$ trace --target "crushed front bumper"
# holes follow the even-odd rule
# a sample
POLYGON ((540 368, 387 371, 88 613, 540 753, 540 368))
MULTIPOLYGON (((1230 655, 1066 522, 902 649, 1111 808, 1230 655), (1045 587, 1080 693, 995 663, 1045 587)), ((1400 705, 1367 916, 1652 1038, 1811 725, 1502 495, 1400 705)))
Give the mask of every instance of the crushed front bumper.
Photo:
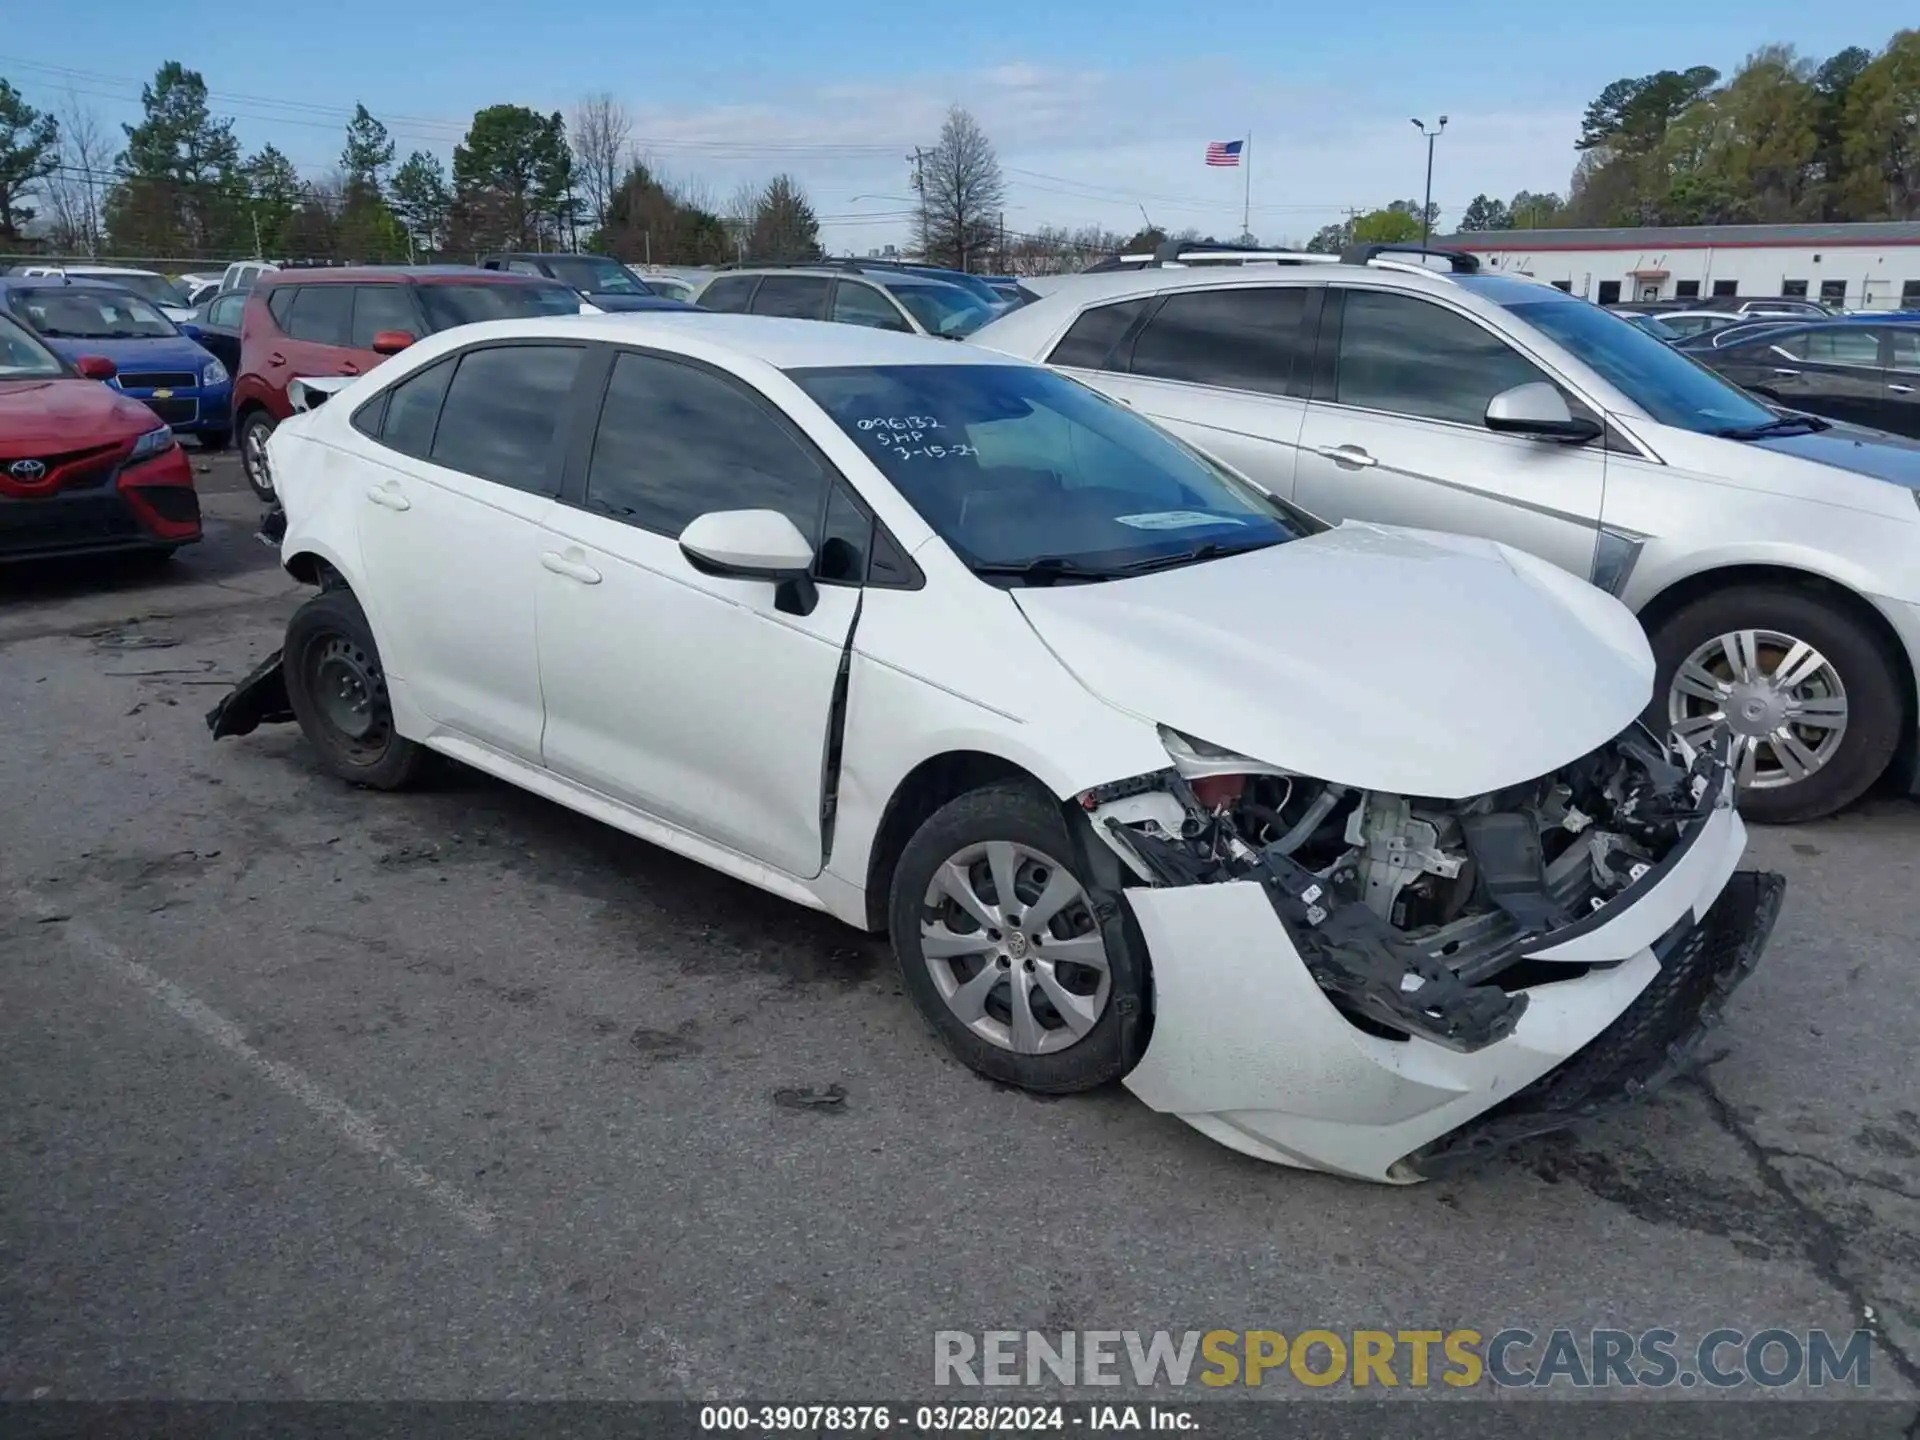
POLYGON ((1728 786, 1672 856, 1600 914, 1528 947, 1526 1006, 1508 1035, 1466 1053, 1425 1039, 1368 1033, 1341 1013, 1317 984, 1260 882, 1129 888, 1124 893, 1146 941, 1154 976, 1154 1026, 1146 1053, 1124 1082, 1145 1104, 1180 1117, 1223 1144, 1269 1161, 1391 1183, 1408 1183, 1532 1135, 1575 1123, 1610 1103, 1644 1094, 1677 1071, 1724 997, 1752 967, 1770 932, 1784 883, 1776 875, 1734 874, 1746 837, 1728 786))

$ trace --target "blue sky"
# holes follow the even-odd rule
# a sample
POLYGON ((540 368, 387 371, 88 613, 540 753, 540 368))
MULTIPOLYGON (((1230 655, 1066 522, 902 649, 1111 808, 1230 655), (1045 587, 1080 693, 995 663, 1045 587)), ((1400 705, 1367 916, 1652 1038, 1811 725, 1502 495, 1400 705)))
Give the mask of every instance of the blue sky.
POLYGON ((893 0, 736 1, 732 6, 678 7, 584 0, 549 6, 503 0, 328 0, 282 25, 254 6, 93 0, 80 27, 75 7, 19 5, 0 30, 0 72, 42 107, 73 98, 113 125, 137 115, 139 85, 167 58, 200 70, 248 149, 271 140, 313 175, 334 163, 346 114, 360 100, 390 125, 401 154, 418 147, 449 156, 474 108, 504 101, 566 111, 585 94, 610 91, 635 114, 637 146, 675 178, 705 184, 714 199, 784 168, 808 186, 830 247, 860 251, 904 238, 909 149, 932 143, 947 105, 966 104, 994 140, 1007 175, 1007 229, 1099 222, 1124 232, 1142 221, 1227 234, 1239 227, 1243 175, 1202 165, 1205 142, 1252 134, 1252 229, 1268 241, 1301 240, 1349 206, 1368 208, 1421 191, 1426 150, 1408 118, 1452 117, 1437 152, 1434 191, 1446 225, 1475 193, 1565 188, 1580 112, 1603 84, 1621 75, 1705 63, 1730 71, 1755 46, 1782 41, 1819 57, 1852 43, 1878 48, 1913 11, 1878 0, 1829 9, 1774 0, 1709 0, 1636 14, 1619 6, 1456 3, 1281 7, 990 0, 927 7, 893 0))

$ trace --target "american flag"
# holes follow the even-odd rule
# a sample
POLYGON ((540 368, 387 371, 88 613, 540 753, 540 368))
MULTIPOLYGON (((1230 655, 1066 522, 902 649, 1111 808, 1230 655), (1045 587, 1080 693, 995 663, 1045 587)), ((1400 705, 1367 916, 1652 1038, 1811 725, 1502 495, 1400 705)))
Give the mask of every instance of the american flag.
POLYGON ((1240 163, 1242 149, 1244 144, 1243 139, 1223 142, 1215 141, 1208 144, 1206 152, 1206 165, 1216 167, 1237 167, 1240 163))

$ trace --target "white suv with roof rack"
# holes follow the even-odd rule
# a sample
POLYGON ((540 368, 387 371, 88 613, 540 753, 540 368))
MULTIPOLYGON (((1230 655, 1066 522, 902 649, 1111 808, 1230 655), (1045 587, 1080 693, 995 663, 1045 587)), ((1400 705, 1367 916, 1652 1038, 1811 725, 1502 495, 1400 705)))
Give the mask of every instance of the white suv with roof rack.
MULTIPOLYGON (((1530 551, 1622 598, 1643 620, 1661 665, 1648 721, 1693 740, 1732 731, 1749 814, 1772 822, 1817 818, 1853 800, 1890 771, 1912 787, 1920 703, 1920 446, 1765 405, 1617 315, 1528 278, 1483 272, 1472 254, 1362 245, 1334 263, 1206 268, 1145 264, 1059 278, 1048 295, 978 331, 972 342, 1064 368, 1281 496, 1329 520, 1354 519, 1481 535, 1530 551)), ((1413 612, 1405 625, 1409 651, 1433 641, 1413 612)), ((1329 626, 1350 597, 1328 595, 1329 626)))

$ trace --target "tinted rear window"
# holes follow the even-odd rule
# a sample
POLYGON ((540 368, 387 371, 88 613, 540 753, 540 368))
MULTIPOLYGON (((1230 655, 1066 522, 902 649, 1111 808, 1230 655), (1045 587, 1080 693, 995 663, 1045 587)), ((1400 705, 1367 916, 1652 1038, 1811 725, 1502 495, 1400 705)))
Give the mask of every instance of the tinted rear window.
POLYGON ((719 312, 744 313, 748 308, 753 289, 759 278, 754 276, 729 276, 714 279, 700 292, 697 303, 702 308, 719 312))
POLYGON ((1090 369, 1101 368, 1115 345, 1150 301, 1143 298, 1095 307, 1080 316, 1048 357, 1051 364, 1090 369))
POLYGON ((420 300, 430 323, 437 332, 458 325, 496 320, 580 313, 581 296, 565 286, 548 283, 483 282, 472 284, 429 284, 419 286, 420 300))

